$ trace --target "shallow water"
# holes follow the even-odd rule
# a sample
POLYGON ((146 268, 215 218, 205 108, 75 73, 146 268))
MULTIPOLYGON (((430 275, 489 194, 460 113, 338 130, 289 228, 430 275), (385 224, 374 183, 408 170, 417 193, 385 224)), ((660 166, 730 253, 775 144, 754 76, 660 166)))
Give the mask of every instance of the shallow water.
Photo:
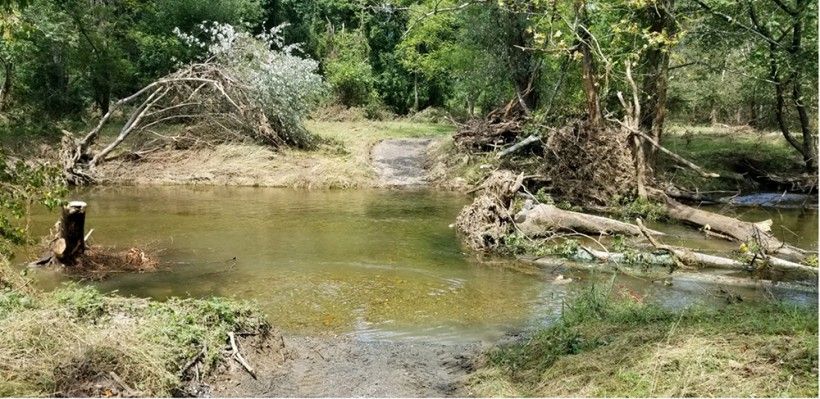
MULTIPOLYGON (((454 230, 448 227, 469 198, 462 195, 419 191, 296 191, 281 188, 179 187, 107 187, 73 192, 71 197, 89 202, 86 228, 94 228, 93 243, 124 248, 131 246, 159 248, 163 270, 155 273, 122 274, 94 284, 106 291, 162 299, 174 296, 231 296, 258 301, 273 324, 291 333, 350 334, 362 339, 435 339, 441 341, 496 339, 507 332, 549 322, 560 311, 564 297, 592 282, 610 280, 608 275, 591 274, 563 267, 541 268, 505 259, 478 259, 461 246, 454 230), (570 284, 554 283, 558 273, 576 280, 570 284)), ((619 277, 615 287, 677 308, 698 301, 720 303, 722 297, 698 284, 667 287, 642 279, 619 277)), ((800 216, 799 211, 789 210, 788 228, 802 238, 784 238, 810 249, 817 248, 817 213, 800 216)), ((33 216, 34 234, 45 234, 56 216, 42 211, 33 216)), ((55 272, 38 271, 38 283, 45 288, 55 287, 65 279, 55 272)), ((690 232, 680 227, 681 240, 694 239, 690 232)), ((754 220, 763 215, 747 212, 741 216, 754 220)), ((794 300, 812 303, 812 294, 794 300)))

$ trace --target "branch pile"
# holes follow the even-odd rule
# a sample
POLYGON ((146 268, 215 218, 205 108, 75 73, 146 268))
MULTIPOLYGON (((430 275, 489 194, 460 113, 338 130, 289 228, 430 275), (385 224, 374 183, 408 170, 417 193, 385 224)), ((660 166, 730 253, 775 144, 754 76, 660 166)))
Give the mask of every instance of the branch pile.
POLYGON ((291 135, 283 129, 284 125, 278 117, 271 119, 255 100, 248 86, 215 63, 197 63, 184 68, 152 83, 130 96, 115 102, 95 127, 80 140, 64 140, 63 158, 68 182, 77 185, 91 182, 88 171, 105 160, 111 152, 134 132, 152 132, 159 135, 155 130, 163 124, 182 123, 199 126, 201 129, 187 129, 187 132, 197 131, 197 136, 218 142, 250 138, 262 143, 276 147, 287 145, 304 146, 307 138, 297 135, 291 135), (131 109, 127 121, 122 125, 116 138, 98 151, 91 150, 99 138, 101 130, 110 122, 112 115, 126 107, 131 109))
POLYGON ((71 184, 79 185, 92 182, 94 167, 105 161, 112 151, 131 135, 140 132, 150 133, 161 141, 179 141, 181 136, 167 137, 161 127, 176 123, 185 127, 182 136, 191 135, 210 144, 227 141, 249 139, 274 147, 290 146, 307 147, 313 143, 313 139, 301 124, 301 118, 310 111, 322 89, 321 77, 315 72, 319 65, 314 61, 291 54, 293 46, 284 46, 280 26, 263 35, 255 36, 236 30, 231 25, 204 24, 199 27, 215 42, 207 46, 192 36, 180 34, 182 38, 205 48, 207 54, 202 61, 190 64, 145 86, 134 94, 116 101, 91 131, 77 141, 70 137, 64 138, 62 156, 66 180, 71 184), (120 112, 125 118, 115 139, 98 150, 95 146, 104 127, 113 123, 114 115, 120 112))
POLYGON ((484 119, 474 119, 459 127, 458 131, 454 136, 454 141, 459 148, 475 153, 493 151, 510 144, 514 143, 523 132, 523 126, 526 115, 518 100, 510 101, 506 106, 491 111, 484 119))
POLYGON ((597 203, 606 206, 613 198, 625 196, 634 192, 636 171, 630 144, 631 137, 629 132, 624 129, 595 127, 586 121, 577 122, 554 131, 547 141, 545 165, 545 174, 551 182, 553 191, 558 195, 580 201, 597 203))

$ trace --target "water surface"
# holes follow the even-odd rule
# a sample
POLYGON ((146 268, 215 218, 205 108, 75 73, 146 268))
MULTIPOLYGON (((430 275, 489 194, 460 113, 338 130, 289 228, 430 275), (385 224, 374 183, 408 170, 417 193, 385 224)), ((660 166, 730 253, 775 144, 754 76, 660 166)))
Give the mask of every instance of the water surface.
MULTIPOLYGON (((565 296, 592 283, 608 282, 610 275, 596 275, 564 267, 540 268, 507 259, 480 259, 462 247, 450 224, 470 198, 457 194, 422 191, 303 191, 263 188, 173 186, 169 187, 103 187, 72 192, 72 198, 89 202, 86 228, 94 228, 93 243, 122 248, 133 246, 160 249, 162 270, 154 273, 121 274, 95 284, 103 290, 162 300, 171 296, 196 297, 225 296, 258 301, 273 324, 291 333, 320 334, 351 334, 363 339, 423 339, 452 340, 495 339, 509 331, 547 323, 561 310, 565 296), (558 274, 574 279, 572 284, 555 283, 558 274)), ((615 288, 676 307, 704 301, 718 303, 723 299, 711 289, 692 283, 669 287, 644 279, 620 276, 615 288)), ((816 250, 817 213, 802 214, 790 209, 775 222, 776 233, 789 242, 795 242, 816 250)), ((34 234, 45 234, 57 215, 41 212, 34 215, 34 234)), ((672 225, 673 236, 665 239, 685 242, 699 239, 697 231, 672 225)), ((64 278, 54 272, 39 272, 37 281, 45 288, 57 286, 64 278)), ((739 216, 751 220, 771 217, 771 213, 746 211, 739 216)), ((705 244, 726 249, 736 244, 701 239, 705 244)))

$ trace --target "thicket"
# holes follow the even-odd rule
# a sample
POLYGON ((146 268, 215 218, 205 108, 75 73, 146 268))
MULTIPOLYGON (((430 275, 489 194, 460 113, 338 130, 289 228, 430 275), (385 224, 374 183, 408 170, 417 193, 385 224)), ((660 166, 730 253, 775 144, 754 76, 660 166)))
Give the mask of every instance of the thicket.
POLYGON ((780 130, 791 145, 811 164, 814 139, 801 140, 817 128, 817 55, 816 2, 805 0, 779 1, 706 0, 598 1, 533 1, 437 0, 376 2, 367 0, 276 0, 227 0, 211 4, 194 1, 144 0, 129 2, 98 2, 91 4, 78 0, 4 0, 0 44, 0 129, 5 133, 52 133, 87 125, 90 117, 105 113, 110 104, 205 54, 206 49, 188 47, 174 31, 192 33, 201 23, 228 24, 253 36, 285 23, 284 44, 302 43, 293 54, 318 61, 319 72, 330 85, 328 101, 365 108, 369 116, 409 113, 431 107, 443 108, 456 117, 481 116, 515 98, 531 112, 536 126, 559 126, 584 114, 585 95, 579 44, 587 35, 600 80, 601 108, 609 117, 620 118, 624 111, 614 93, 631 91, 624 75, 624 62, 634 63, 634 76, 645 108, 640 127, 647 128, 656 113, 650 110, 653 101, 661 101, 668 119, 685 123, 720 123, 780 130), (585 10, 584 21, 578 20, 578 4, 585 10))

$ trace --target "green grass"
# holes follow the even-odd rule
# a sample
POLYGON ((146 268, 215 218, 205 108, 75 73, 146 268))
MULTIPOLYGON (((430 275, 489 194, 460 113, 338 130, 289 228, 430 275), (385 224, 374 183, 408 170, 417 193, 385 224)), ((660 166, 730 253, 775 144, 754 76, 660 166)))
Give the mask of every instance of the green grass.
POLYGON ((681 311, 671 311, 642 303, 626 294, 618 299, 605 290, 590 289, 566 306, 563 316, 554 326, 538 332, 524 342, 498 348, 488 353, 486 364, 470 381, 474 393, 483 396, 748 396, 817 396, 818 336, 816 309, 806 309, 779 303, 733 305, 720 310, 695 307, 681 311))
POLYGON ((710 178, 703 178, 692 170, 677 168, 675 161, 664 155, 659 155, 658 169, 662 177, 689 189, 699 188, 701 191, 718 190, 755 189, 752 184, 743 181, 740 174, 749 171, 748 164, 762 171, 781 174, 792 173, 800 173, 802 165, 800 156, 785 140, 780 133, 715 127, 683 126, 671 126, 663 138, 663 145, 668 149, 695 163, 710 172, 718 173, 721 177, 716 179, 710 178))
POLYGON ((254 305, 220 298, 203 300, 187 299, 173 299, 163 302, 101 294, 92 288, 69 285, 52 292, 46 293, 20 287, 1 278, 4 288, 0 290, 0 360, 0 396, 46 396, 65 395, 72 396, 89 394, 89 389, 113 372, 141 396, 168 396, 181 393, 184 381, 179 369, 206 347, 203 364, 205 373, 213 371, 221 359, 228 331, 268 334, 270 327, 254 305))

